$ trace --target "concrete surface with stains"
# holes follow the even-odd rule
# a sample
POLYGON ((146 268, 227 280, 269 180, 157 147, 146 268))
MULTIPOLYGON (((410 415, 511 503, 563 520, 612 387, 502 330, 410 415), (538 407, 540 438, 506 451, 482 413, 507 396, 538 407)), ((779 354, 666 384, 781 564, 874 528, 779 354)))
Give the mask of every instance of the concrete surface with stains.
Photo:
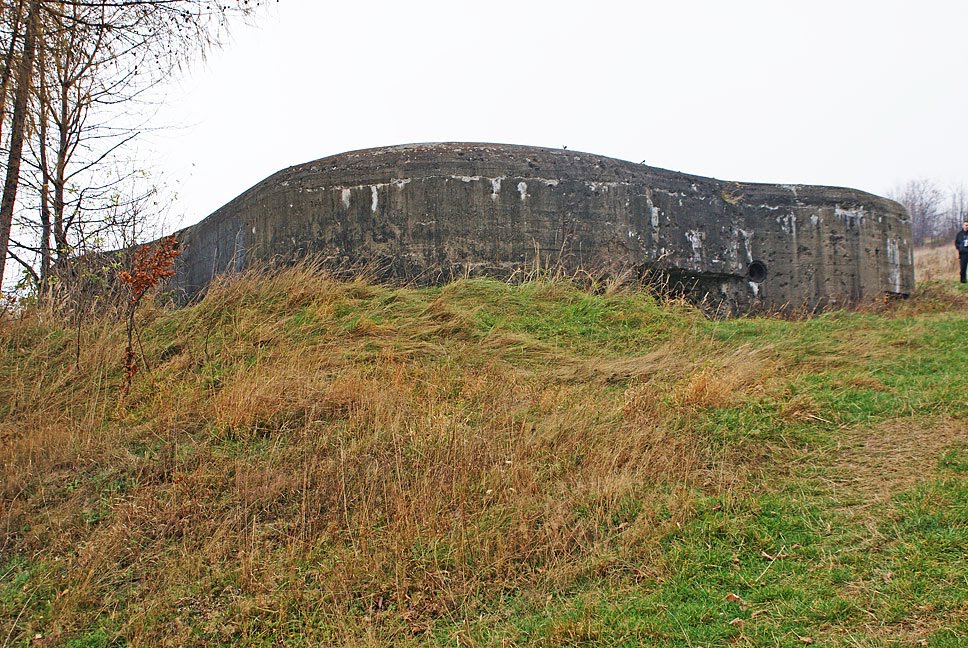
POLYGON ((442 143, 393 146, 345 153, 284 169, 259 183, 196 225, 178 233, 184 248, 173 284, 189 296, 201 294, 214 275, 257 266, 288 264, 312 254, 337 272, 365 269, 379 279, 430 284, 465 276, 521 277, 537 267, 586 272, 633 280, 658 280, 721 313, 852 304, 865 299, 910 293, 914 286, 910 220, 905 208, 892 201, 848 188, 726 182, 570 150, 478 143, 442 143))

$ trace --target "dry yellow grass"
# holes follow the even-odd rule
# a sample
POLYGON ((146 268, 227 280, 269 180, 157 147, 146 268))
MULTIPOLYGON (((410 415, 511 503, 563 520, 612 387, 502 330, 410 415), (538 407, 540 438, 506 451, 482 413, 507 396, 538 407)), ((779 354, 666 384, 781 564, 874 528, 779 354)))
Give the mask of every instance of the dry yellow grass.
POLYGON ((690 431, 690 411, 726 404, 764 378, 749 350, 692 369, 660 342, 639 361, 587 358, 513 334, 481 333, 469 312, 446 291, 418 299, 412 293, 328 280, 308 268, 295 268, 272 277, 246 276, 215 286, 202 304, 176 313, 155 309, 144 314, 143 338, 153 370, 139 374, 130 397, 118 400, 123 326, 104 317, 81 327, 79 365, 74 366, 74 333, 53 314, 34 311, 2 324, 0 343, 8 350, 0 396, 6 412, 0 431, 3 470, 2 551, 58 564, 54 572, 83 574, 77 585, 52 595, 50 615, 64 636, 104 615, 119 614, 118 632, 142 645, 183 644, 207 622, 227 639, 259 625, 296 616, 308 625, 329 628, 334 641, 358 640, 369 628, 382 637, 410 634, 477 601, 530 586, 555 587, 608 571, 648 572, 653 551, 649 540, 688 515, 690 492, 708 480, 714 456, 690 431), (502 358, 524 343, 527 362, 511 364, 502 358), (663 400, 683 402, 683 411, 657 406, 663 400), (671 511, 661 521, 648 511, 671 511))
POLYGON ((948 244, 944 246, 916 248, 914 256, 914 262, 915 278, 917 282, 934 280, 959 281, 958 251, 952 245, 948 244))
MULTIPOLYGON (((747 417, 709 428, 715 416, 764 403, 771 424, 828 424, 818 396, 787 389, 792 373, 831 373, 830 390, 889 390, 871 375, 840 372, 849 362, 842 350, 873 359, 898 355, 878 334, 845 328, 839 341, 807 322, 800 340, 778 349, 761 334, 783 343, 780 320, 711 323, 683 306, 658 307, 649 297, 616 292, 594 297, 562 282, 511 289, 492 282, 463 282, 437 290, 400 290, 325 278, 309 266, 264 276, 251 274, 222 281, 196 306, 176 311, 153 306, 142 314, 142 342, 152 370, 139 373, 127 398, 119 399, 124 329, 118 319, 88 317, 78 330, 56 313, 34 309, 0 323, 0 565, 36 570, 14 612, 9 636, 26 642, 39 630, 53 645, 97 625, 135 645, 266 644, 266 637, 296 637, 313 644, 374 645, 417 640, 433 626, 470 624, 502 602, 571 591, 596 578, 628 583, 666 576, 674 569, 660 547, 661 539, 693 518, 702 498, 739 501, 769 456, 793 451, 756 438, 747 417)), ((548 642, 596 639, 602 619, 559 619, 547 633, 548 642)))

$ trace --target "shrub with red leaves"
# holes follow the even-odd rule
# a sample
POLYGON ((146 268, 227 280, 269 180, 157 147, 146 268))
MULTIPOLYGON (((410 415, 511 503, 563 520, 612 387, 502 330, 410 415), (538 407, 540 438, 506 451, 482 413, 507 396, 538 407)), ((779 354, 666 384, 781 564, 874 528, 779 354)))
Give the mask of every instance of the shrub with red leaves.
POLYGON ((146 292, 157 285, 160 280, 174 275, 174 260, 180 253, 175 234, 160 239, 156 244, 139 247, 134 253, 132 272, 124 271, 119 273, 118 278, 121 282, 130 286, 132 292, 131 299, 133 303, 139 302, 146 292))
POLYGON ((134 253, 131 271, 122 271, 117 275, 121 283, 129 286, 131 291, 128 315, 127 334, 127 345, 125 361, 125 381, 122 387, 122 394, 126 394, 130 389, 132 380, 138 369, 137 360, 133 348, 133 338, 135 315, 138 305, 145 294, 162 280, 175 274, 174 261, 180 252, 175 234, 161 239, 155 244, 138 247, 134 253))

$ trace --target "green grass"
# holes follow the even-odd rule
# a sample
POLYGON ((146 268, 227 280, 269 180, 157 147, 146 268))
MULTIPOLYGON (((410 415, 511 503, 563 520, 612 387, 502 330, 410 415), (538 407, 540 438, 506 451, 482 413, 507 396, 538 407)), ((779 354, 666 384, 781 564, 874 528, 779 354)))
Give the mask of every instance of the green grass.
MULTIPOLYGON (((838 501, 822 489, 809 495, 798 487, 806 480, 800 475, 725 507, 717 497, 697 497, 695 515, 689 524, 662 538, 660 577, 638 580, 624 576, 585 583, 578 592, 559 593, 536 605, 520 600, 503 615, 508 620, 498 623, 488 618, 472 628, 471 636, 487 644, 509 639, 515 643, 628 645, 657 644, 673 646, 739 645, 908 645, 924 639, 928 645, 956 646, 965 641, 968 583, 968 481, 950 469, 951 451, 942 462, 942 474, 870 512, 874 528, 863 526, 838 511, 838 501)), ((438 630, 437 638, 442 641, 457 629, 438 630)))

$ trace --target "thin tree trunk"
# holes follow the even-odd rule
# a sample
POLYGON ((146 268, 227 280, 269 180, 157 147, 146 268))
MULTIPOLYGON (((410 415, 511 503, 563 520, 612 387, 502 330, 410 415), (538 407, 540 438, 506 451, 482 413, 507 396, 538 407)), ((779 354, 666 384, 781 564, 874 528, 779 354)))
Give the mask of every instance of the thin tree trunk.
POLYGON ((2 197, 0 201, 0 287, 2 284, 12 225, 12 220, 19 180, 29 96, 35 56, 37 32, 40 26, 39 13, 41 0, 32 0, 28 11, 23 55, 18 69, 14 108, 11 124, 10 148, 2 197))
POLYGON ((70 86, 62 82, 60 89, 59 101, 57 159, 53 180, 54 190, 53 203, 54 213, 53 223, 54 227, 53 232, 58 265, 63 265, 70 252, 67 237, 67 228, 65 222, 65 211, 66 207, 65 192, 67 164, 69 154, 71 125, 70 86))
POLYGON ((9 83, 13 68, 16 51, 16 46, 19 36, 23 5, 23 0, 20 0, 17 4, 16 13, 11 24, 11 33, 9 45, 4 55, 3 67, 0 73, 0 136, 2 136, 2 127, 4 124, 6 112, 6 100, 8 95, 9 83))
POLYGON ((122 395, 126 396, 131 388, 134 375, 137 370, 136 357, 133 348, 133 338, 135 315, 137 306, 137 302, 132 302, 129 308, 127 326, 127 343, 125 359, 125 371, 124 382, 122 386, 122 395))
POLYGON ((50 202, 50 175, 47 145, 49 96, 47 91, 46 72, 44 57, 44 51, 43 47, 38 55, 39 79, 38 141, 41 177, 40 198, 40 210, 41 232, 40 241, 41 263, 40 272, 41 284, 39 289, 42 295, 49 289, 52 267, 51 236, 52 232, 50 202))

